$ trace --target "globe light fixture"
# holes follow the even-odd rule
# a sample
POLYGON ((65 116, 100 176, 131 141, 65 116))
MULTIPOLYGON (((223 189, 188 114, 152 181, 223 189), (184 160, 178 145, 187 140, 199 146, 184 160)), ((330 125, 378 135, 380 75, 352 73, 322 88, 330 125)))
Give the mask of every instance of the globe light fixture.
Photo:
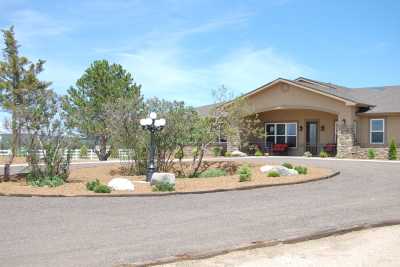
POLYGON ((155 112, 151 112, 148 118, 144 118, 140 120, 140 125, 141 125, 143 129, 148 130, 150 133, 150 146, 148 164, 146 179, 147 182, 150 182, 151 178, 153 174, 156 170, 155 161, 155 148, 156 150, 154 136, 157 131, 161 131, 165 126, 166 124, 166 120, 162 118, 157 120, 157 115, 155 112))

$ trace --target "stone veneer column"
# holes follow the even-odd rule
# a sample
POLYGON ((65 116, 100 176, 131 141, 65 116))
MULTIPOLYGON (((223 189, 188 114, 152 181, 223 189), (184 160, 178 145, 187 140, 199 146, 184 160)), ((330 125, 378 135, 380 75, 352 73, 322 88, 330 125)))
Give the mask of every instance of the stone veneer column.
POLYGON ((354 137, 353 128, 352 124, 348 125, 342 123, 338 125, 337 134, 337 157, 340 158, 352 158, 354 154, 355 153, 356 153, 354 145, 354 137))

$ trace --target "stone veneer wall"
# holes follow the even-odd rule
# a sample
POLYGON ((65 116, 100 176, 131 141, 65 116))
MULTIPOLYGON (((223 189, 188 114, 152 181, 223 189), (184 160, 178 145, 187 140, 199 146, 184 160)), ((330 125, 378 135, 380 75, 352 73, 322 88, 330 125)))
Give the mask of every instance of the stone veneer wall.
MULTIPOLYGON (((355 152, 352 156, 352 158, 361 159, 368 159, 368 150, 371 149, 375 150, 376 154, 375 160, 376 159, 388 159, 388 154, 389 150, 388 146, 387 148, 362 148, 358 146, 354 147, 355 152)), ((398 159, 400 159, 400 151, 398 148, 397 155, 398 159)))
POLYGON ((344 124, 340 124, 342 125, 338 125, 337 134, 337 157, 340 158, 353 158, 353 155, 356 153, 354 145, 354 140, 355 140, 353 132, 353 128, 344 124))
MULTIPOLYGON (((207 157, 214 157, 213 148, 218 146, 222 148, 223 154, 226 150, 226 144, 214 144, 216 145, 212 145, 208 146, 208 148, 204 156, 207 157)), ((194 147, 192 146, 186 146, 184 149, 184 158, 190 158, 194 157, 192 155, 194 147)))

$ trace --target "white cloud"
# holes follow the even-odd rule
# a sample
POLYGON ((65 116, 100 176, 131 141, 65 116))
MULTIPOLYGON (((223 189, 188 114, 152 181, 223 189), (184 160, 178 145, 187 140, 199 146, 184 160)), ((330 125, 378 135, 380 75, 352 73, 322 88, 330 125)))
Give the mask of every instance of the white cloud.
POLYGON ((223 84, 234 91, 238 94, 246 92, 253 89, 278 77, 292 78, 311 75, 312 69, 304 65, 298 63, 288 57, 282 56, 270 48, 256 49, 242 48, 236 49, 229 54, 218 59, 212 64, 205 67, 194 67, 184 61, 184 51, 176 47, 170 48, 149 47, 134 53, 129 53, 119 54, 118 61, 131 72, 135 74, 135 80, 143 85, 143 92, 147 97, 156 96, 172 99, 184 100, 186 102, 193 105, 199 105, 211 102, 211 90, 216 88, 223 84))
POLYGON ((72 29, 60 21, 59 21, 47 15, 31 9, 21 9, 23 10, 18 10, 12 13, 9 17, 10 24, 15 26, 18 38, 23 41, 26 41, 32 37, 55 36, 61 35, 72 29))

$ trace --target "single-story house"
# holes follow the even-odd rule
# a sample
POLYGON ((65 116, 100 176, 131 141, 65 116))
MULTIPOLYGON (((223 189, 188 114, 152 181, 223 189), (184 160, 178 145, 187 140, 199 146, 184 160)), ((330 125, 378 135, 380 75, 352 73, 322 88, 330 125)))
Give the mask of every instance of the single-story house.
MULTIPOLYGON (((316 154, 323 150, 334 153, 340 158, 366 158, 368 149, 373 147, 377 154, 377 158, 387 158, 388 147, 392 138, 398 145, 400 141, 400 86, 392 86, 357 88, 350 88, 300 77, 294 80, 279 78, 256 89, 244 95, 253 112, 258 115, 264 126, 265 132, 265 138, 248 141, 257 145, 265 151, 277 144, 286 144, 284 147, 288 155, 302 155, 307 151, 316 154)), ((205 116, 214 105, 207 105, 196 109, 205 116)), ((237 148, 239 140, 228 140, 228 150, 233 150, 237 148)))

